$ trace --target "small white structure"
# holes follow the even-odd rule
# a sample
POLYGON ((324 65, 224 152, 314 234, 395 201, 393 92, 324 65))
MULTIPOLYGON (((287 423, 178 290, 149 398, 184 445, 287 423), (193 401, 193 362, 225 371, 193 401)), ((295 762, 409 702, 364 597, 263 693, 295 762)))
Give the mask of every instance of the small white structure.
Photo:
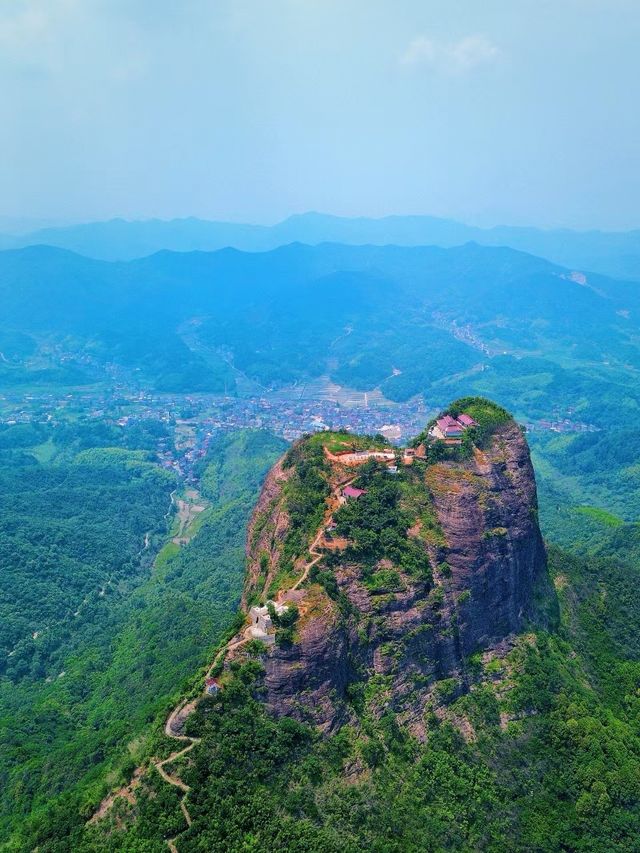
POLYGON ((288 609, 286 605, 280 604, 269 600, 265 606, 255 606, 251 607, 249 612, 250 624, 249 632, 253 638, 258 639, 268 644, 275 642, 275 635, 268 633, 273 627, 268 605, 272 605, 277 615, 280 615, 288 609))
POLYGON ((272 622, 268 610, 267 606, 252 606, 249 612, 249 615, 251 623, 251 632, 253 636, 257 636, 258 633, 265 635, 272 626, 272 622))

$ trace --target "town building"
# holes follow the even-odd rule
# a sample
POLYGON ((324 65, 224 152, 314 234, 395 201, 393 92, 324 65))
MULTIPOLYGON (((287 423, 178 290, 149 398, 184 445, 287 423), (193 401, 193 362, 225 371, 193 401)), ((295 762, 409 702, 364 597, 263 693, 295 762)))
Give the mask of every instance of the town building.
POLYGON ((463 413, 458 416, 457 421, 465 428, 477 426, 477 423, 472 417, 465 413, 463 413))
POLYGON ((360 489, 349 485, 344 488, 342 492, 342 496, 345 500, 350 499, 356 499, 356 500, 366 493, 366 490, 360 489))

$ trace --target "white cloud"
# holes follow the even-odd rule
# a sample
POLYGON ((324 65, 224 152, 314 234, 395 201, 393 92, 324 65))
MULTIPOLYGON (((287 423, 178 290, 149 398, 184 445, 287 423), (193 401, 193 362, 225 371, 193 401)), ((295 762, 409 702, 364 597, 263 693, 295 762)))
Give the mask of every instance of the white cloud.
POLYGON ((479 34, 466 36, 455 42, 443 43, 422 35, 415 37, 409 44, 400 57, 400 63, 406 65, 419 65, 431 67, 435 70, 447 73, 464 73, 478 66, 487 64, 495 60, 499 54, 499 50, 486 36, 479 34))
POLYGON ((12 75, 18 79, 53 81, 70 91, 108 81, 121 85, 143 78, 149 68, 148 27, 142 27, 130 13, 139 0, 128 0, 129 5, 122 9, 119 0, 12 0, 9 5, 0 0, 0 75, 8 80, 12 75))
POLYGON ((22 3, 9 8, 5 7, 0 16, 0 47, 5 55, 10 52, 13 56, 27 55, 36 46, 40 47, 47 36, 49 25, 49 16, 45 10, 32 3, 22 3))
POLYGON ((68 47, 73 45, 76 28, 84 19, 84 8, 81 4, 83 0, 16 0, 12 3, 0 5, 0 66, 18 71, 52 71, 62 69, 68 57, 68 47))

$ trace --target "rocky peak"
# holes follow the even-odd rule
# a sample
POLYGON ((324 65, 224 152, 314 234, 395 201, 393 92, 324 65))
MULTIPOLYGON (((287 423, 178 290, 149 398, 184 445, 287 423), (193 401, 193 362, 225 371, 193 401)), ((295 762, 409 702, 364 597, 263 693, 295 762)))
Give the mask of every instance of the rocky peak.
POLYGON ((326 732, 353 718, 364 693, 380 715, 387 706, 419 736, 424 733, 424 714, 438 700, 444 680, 456 696, 470 687, 470 658, 475 654, 509 645, 510 639, 537 620, 536 599, 549 593, 545 552, 538 525, 536 487, 527 444, 520 428, 506 413, 486 401, 471 401, 468 407, 475 424, 463 436, 447 443, 430 437, 428 430, 416 441, 419 453, 398 452, 397 469, 373 439, 332 433, 317 435, 296 444, 268 477, 249 531, 246 601, 254 603, 272 596, 295 602, 300 615, 293 632, 264 652, 264 697, 272 711, 316 723, 326 732), (359 487, 346 493, 347 484, 359 487), (362 463, 362 453, 372 456, 362 463))

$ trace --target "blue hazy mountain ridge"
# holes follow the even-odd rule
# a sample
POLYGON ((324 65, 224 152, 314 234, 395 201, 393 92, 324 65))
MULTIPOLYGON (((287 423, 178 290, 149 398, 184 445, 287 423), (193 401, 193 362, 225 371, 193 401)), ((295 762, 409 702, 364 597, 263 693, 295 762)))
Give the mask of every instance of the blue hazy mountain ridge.
POLYGON ((177 251, 214 251, 228 246, 247 251, 265 251, 292 242, 315 244, 326 242, 357 244, 433 245, 451 247, 472 241, 489 246, 506 246, 546 258, 561 265, 623 278, 640 278, 640 229, 627 232, 585 231, 508 226, 481 228, 447 219, 429 216, 389 216, 377 219, 365 217, 349 218, 313 213, 292 216, 272 226, 202 220, 195 218, 131 221, 121 219, 40 229, 23 235, 0 235, 0 249, 15 248, 38 244, 53 245, 103 260, 130 260, 166 249, 177 251))
POLYGON ((640 290, 636 284, 590 273, 586 279, 544 259, 503 247, 483 247, 472 243, 453 248, 290 244, 267 252, 162 252, 129 262, 104 262, 52 247, 39 246, 0 252, 0 341, 5 359, 0 365, 0 384, 15 386, 32 381, 33 352, 51 351, 52 342, 73 355, 85 354, 132 369, 142 385, 164 391, 234 391, 237 371, 269 388, 328 375, 337 383, 363 390, 378 388, 390 399, 400 401, 424 393, 433 401, 470 391, 492 396, 520 414, 545 416, 557 405, 574 407, 582 419, 597 423, 609 422, 613 406, 620 417, 631 416, 640 404, 640 290), (467 325, 473 336, 461 341, 459 330, 467 325))
MULTIPOLYGON (((502 247, 490 248, 472 244, 448 249, 429 247, 318 245, 291 244, 269 252, 250 253, 229 249, 213 252, 178 253, 167 251, 129 262, 102 262, 68 251, 39 246, 0 253, 1 293, 4 318, 35 325, 59 322, 70 326, 92 319, 105 319, 114 314, 126 320, 126 309, 144 304, 147 311, 180 320, 200 309, 210 311, 217 306, 229 308, 240 303, 266 304, 279 297, 307 301, 321 314, 326 311, 327 300, 314 284, 321 280, 331 288, 331 276, 348 275, 348 290, 337 289, 331 296, 343 295, 343 302, 366 299, 369 304, 392 297, 391 285, 413 298, 426 300, 436 309, 458 309, 471 318, 490 319, 498 308, 515 316, 534 309, 532 317, 560 323, 602 318, 602 312, 637 311, 640 304, 640 289, 634 284, 598 275, 589 275, 588 286, 571 278, 567 270, 536 257, 502 247), (574 317, 558 316, 557 312, 571 307, 574 317), (40 305, 34 301, 46 297, 40 305)), ((626 328, 629 316, 614 321, 626 328)), ((330 305, 332 317, 340 306, 330 305)))

